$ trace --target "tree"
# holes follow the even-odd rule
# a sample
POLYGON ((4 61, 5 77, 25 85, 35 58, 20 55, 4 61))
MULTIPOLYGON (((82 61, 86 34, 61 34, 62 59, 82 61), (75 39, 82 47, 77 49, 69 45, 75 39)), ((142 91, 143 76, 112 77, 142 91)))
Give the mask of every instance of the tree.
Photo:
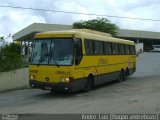
POLYGON ((4 40, 4 36, 0 36, 0 47, 6 44, 7 42, 4 40))
POLYGON ((118 29, 119 31, 119 27, 115 24, 111 23, 110 20, 109 20, 105 18, 99 18, 90 20, 87 21, 83 20, 73 23, 73 28, 78 29, 90 29, 102 32, 108 33, 112 35, 112 36, 116 36, 117 34, 118 29))
POLYGON ((0 72, 6 71, 13 70, 24 67, 26 67, 27 63, 26 62, 21 56, 20 52, 21 50, 21 46, 17 44, 13 43, 7 43, 4 38, 2 39, 0 39, 1 40, 0 43, 1 43, 0 50, 0 72))

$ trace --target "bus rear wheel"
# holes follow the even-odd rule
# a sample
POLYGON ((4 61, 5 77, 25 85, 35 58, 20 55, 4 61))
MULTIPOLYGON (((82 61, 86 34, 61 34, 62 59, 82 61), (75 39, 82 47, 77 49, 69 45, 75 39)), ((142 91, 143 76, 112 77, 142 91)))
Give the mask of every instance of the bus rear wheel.
POLYGON ((125 80, 126 78, 125 77, 125 73, 122 69, 119 74, 119 76, 117 80, 119 82, 121 82, 125 80))
POLYGON ((125 75, 128 76, 129 76, 129 71, 128 67, 125 71, 125 75))

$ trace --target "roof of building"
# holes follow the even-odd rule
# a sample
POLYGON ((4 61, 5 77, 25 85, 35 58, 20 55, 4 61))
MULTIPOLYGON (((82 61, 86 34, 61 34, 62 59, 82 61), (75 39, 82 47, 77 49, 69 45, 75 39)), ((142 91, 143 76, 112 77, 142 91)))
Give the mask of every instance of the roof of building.
POLYGON ((67 25, 53 24, 39 23, 34 23, 30 25, 25 28, 14 34, 12 38, 13 38, 14 41, 24 40, 25 39, 30 35, 32 36, 33 35, 36 33, 47 31, 52 31, 67 30, 72 29, 72 26, 71 25, 67 25))
POLYGON ((140 38, 155 39, 160 39, 160 32, 145 31, 133 30, 124 29, 120 29, 119 31, 119 35, 117 36, 121 37, 134 38, 140 38))

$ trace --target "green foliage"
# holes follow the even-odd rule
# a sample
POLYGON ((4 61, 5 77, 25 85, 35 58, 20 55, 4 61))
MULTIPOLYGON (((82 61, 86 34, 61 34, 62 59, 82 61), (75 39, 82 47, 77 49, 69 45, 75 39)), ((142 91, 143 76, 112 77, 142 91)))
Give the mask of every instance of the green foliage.
POLYGON ((11 44, 3 44, 0 48, 0 72, 13 70, 24 67, 24 64, 26 67, 26 61, 22 59, 20 52, 21 48, 20 45, 13 43, 9 43, 11 44))
POLYGON ((73 23, 73 28, 78 29, 90 29, 103 32, 111 34, 112 36, 116 36, 117 34, 118 29, 119 31, 119 27, 116 25, 110 22, 108 19, 104 18, 96 18, 98 19, 94 19, 86 21, 83 20, 73 23))

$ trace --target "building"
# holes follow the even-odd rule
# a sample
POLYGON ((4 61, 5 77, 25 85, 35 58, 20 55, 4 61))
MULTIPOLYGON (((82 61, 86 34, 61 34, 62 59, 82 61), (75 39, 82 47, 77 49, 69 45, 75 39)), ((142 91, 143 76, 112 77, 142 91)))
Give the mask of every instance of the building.
POLYGON ((135 42, 136 43, 143 43, 144 45, 144 51, 149 52, 152 48, 153 50, 152 45, 155 45, 160 44, 160 32, 143 31, 134 30, 120 29, 119 32, 118 38, 119 36, 119 38, 131 40, 135 42))
MULTIPOLYGON (((68 30, 72 29, 72 26, 70 25, 51 24, 42 23, 34 23, 16 33, 13 36, 13 40, 16 41, 21 44, 22 48, 21 52, 22 52, 23 55, 29 55, 30 51, 30 49, 29 49, 31 45, 34 35, 39 32, 50 31, 68 30)), ((152 49, 152 45, 159 44, 160 44, 160 32, 141 31, 135 30, 134 30, 120 29, 118 33, 118 38, 120 38, 135 41, 135 43, 143 43, 144 47, 144 51, 150 51, 152 49)))
POLYGON ((21 46, 21 51, 22 55, 26 56, 30 55, 31 49, 30 50, 31 46, 31 45, 34 35, 37 33, 47 31, 53 31, 68 30, 72 29, 72 26, 70 25, 62 25, 54 24, 38 23, 34 23, 30 25, 16 33, 12 36, 14 43, 15 41, 20 44, 21 44, 22 48, 21 46))

